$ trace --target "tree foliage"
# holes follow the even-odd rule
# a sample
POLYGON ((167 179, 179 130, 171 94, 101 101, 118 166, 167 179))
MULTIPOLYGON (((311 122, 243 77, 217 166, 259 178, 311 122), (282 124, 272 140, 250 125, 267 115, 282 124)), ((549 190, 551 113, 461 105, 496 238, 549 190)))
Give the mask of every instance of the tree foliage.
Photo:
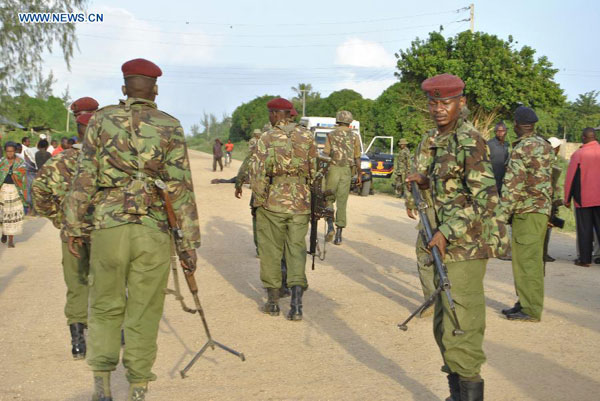
POLYGON ((31 84, 41 69, 43 51, 53 52, 56 43, 62 51, 65 62, 70 66, 76 44, 75 24, 32 23, 28 24, 21 24, 18 18, 18 13, 22 12, 43 13, 70 13, 83 10, 88 0, 55 0, 51 1, 35 0, 0 0, 0 95, 11 93, 23 94, 25 90, 31 88, 31 84))
POLYGON ((485 133, 493 122, 499 118, 510 119, 512 111, 520 104, 539 109, 549 109, 563 106, 565 101, 562 89, 553 79, 557 71, 545 56, 535 59, 535 50, 527 46, 516 49, 511 36, 507 42, 487 33, 466 31, 447 39, 437 32, 432 32, 426 40, 418 39, 412 42, 411 47, 397 54, 397 75, 403 83, 419 84, 428 77, 443 73, 450 73, 460 76, 466 84, 465 92, 474 122, 479 129, 485 133))
POLYGON ((233 113, 231 119, 230 138, 232 141, 247 140, 251 138, 253 129, 262 129, 264 125, 269 122, 268 115, 268 111, 266 105, 270 100, 276 97, 272 95, 263 95, 239 106, 233 113))

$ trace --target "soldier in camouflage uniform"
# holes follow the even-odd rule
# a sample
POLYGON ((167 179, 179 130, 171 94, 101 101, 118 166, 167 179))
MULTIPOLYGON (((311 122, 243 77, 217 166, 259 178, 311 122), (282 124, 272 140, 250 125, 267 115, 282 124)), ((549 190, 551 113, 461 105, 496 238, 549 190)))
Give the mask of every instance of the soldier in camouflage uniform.
MULTIPOLYGON (((416 242, 416 248, 417 266, 424 299, 428 299, 435 291, 434 274, 434 267, 431 253, 424 242, 421 232, 424 229, 420 221, 416 227, 419 232, 416 242)), ((424 175, 428 175, 428 160, 431 160, 431 152, 430 147, 433 142, 433 137, 437 132, 435 129, 424 134, 421 141, 416 148, 413 167, 410 173, 419 173, 424 175)), ((436 217, 430 190, 420 190, 422 198, 427 204, 426 212, 432 227, 432 229, 436 229, 436 217)), ((405 205, 408 217, 412 219, 416 219, 417 214, 415 201, 412 195, 410 185, 406 185, 405 200, 405 205)), ((421 312, 420 317, 430 316, 433 312, 432 307, 421 312)))
MULTIPOLYGON (((483 380, 480 376, 480 368, 486 359, 482 348, 485 326, 485 305, 483 282, 488 259, 506 251, 506 228, 499 212, 499 199, 485 140, 460 114, 466 103, 466 99, 462 94, 464 84, 460 78, 449 74, 442 74, 423 81, 422 88, 427 94, 429 111, 437 126, 436 132, 431 134, 430 157, 423 161, 429 174, 414 173, 408 176, 407 181, 415 181, 423 189, 430 188, 436 217, 437 229, 428 247, 437 246, 446 264, 456 306, 456 312, 465 334, 453 336, 455 326, 446 296, 439 296, 435 303, 434 322, 434 334, 444 360, 442 370, 448 374, 451 401, 483 400, 483 380)), ((425 167, 417 166, 416 171, 423 171, 425 167)))
POLYGON ((291 308, 287 316, 288 320, 302 320, 302 293, 308 286, 305 272, 306 256, 306 235, 310 218, 310 186, 315 176, 316 168, 317 149, 312 134, 303 127, 289 121, 292 103, 282 98, 275 98, 268 103, 269 115, 273 128, 263 134, 258 141, 256 150, 250 162, 250 179, 254 197, 254 205, 257 209, 257 231, 262 283, 267 290, 268 299, 264 307, 264 312, 273 316, 279 315, 279 290, 282 285, 281 260, 285 256, 288 272, 288 284, 292 291, 291 308))
MULTIPOLYGON (((336 113, 336 121, 338 125, 335 129, 328 133, 323 152, 324 155, 331 158, 326 177, 326 190, 329 190, 334 194, 328 198, 328 206, 333 208, 334 201, 336 205, 336 210, 335 223, 336 227, 334 244, 339 246, 342 242, 342 230, 347 225, 346 214, 347 203, 351 185, 352 175, 360 166, 361 146, 359 136, 349 127, 353 120, 352 114, 348 111, 343 110, 336 113)), ((328 219, 328 231, 326 237, 326 241, 332 241, 334 234, 333 223, 333 219, 328 219)), ((357 185, 361 185, 361 176, 359 172, 357 175, 357 185)))
MULTIPOLYGON (((76 169, 81 144, 75 144, 72 148, 64 151, 49 159, 38 173, 32 185, 34 207, 38 214, 51 220, 55 227, 60 228, 60 236, 62 243, 62 255, 63 275, 67 288, 66 303, 64 311, 71 334, 72 354, 74 359, 84 359, 86 352, 84 330, 87 326, 88 300, 89 248, 89 236, 91 229, 91 210, 86 214, 82 226, 82 244, 79 248, 80 259, 76 258, 68 251, 68 237, 64 229, 62 203, 71 186, 72 179, 76 169)), ((92 113, 80 114, 77 120, 77 127, 80 140, 82 139, 92 113)))
POLYGON ((408 174, 411 170, 411 155, 410 151, 407 146, 408 142, 403 138, 398 141, 399 147, 399 151, 396 160, 396 164, 394 169, 394 173, 396 177, 395 182, 395 191, 398 197, 403 197, 407 196, 410 191, 410 188, 408 188, 405 181, 408 174))
MULTIPOLYGON (((92 400, 112 400, 110 389, 110 372, 116 369, 121 349, 120 328, 124 328, 126 343, 123 350, 123 361, 130 385, 128 400, 143 400, 147 391, 147 382, 156 378, 151 370, 156 357, 158 327, 162 312, 170 264, 171 244, 166 213, 153 181, 160 178, 167 185, 175 213, 183 234, 183 248, 194 261, 200 242, 199 224, 184 134, 179 121, 158 109, 154 100, 157 93, 156 78, 162 74, 159 67, 147 60, 137 59, 124 63, 122 69, 125 80, 123 91, 127 99, 114 106, 109 106, 97 111, 91 119, 84 139, 78 168, 70 191, 63 203, 65 218, 65 230, 69 237, 69 250, 76 256, 81 256, 73 246, 82 238, 82 223, 90 204, 95 207, 93 219, 94 229, 91 234, 91 244, 89 286, 88 346, 87 361, 93 371, 95 390, 92 400)), ((186 270, 194 268, 181 262, 186 270)))
POLYGON ((552 205, 552 186, 551 182, 552 156, 551 146, 545 139, 535 134, 535 124, 538 119, 533 109, 521 106, 514 112, 515 132, 519 138, 514 142, 502 188, 502 206, 505 214, 512 218, 512 266, 518 300, 514 307, 502 310, 509 320, 532 321, 539 321, 542 315, 544 292, 544 272, 543 249, 545 236, 552 205))

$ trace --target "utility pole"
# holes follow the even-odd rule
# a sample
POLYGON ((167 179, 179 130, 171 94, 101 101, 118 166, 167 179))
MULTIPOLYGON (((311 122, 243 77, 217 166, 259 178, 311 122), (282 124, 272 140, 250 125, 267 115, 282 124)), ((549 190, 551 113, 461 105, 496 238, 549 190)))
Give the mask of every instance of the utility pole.
POLYGON ((70 114, 68 107, 67 109, 66 126, 66 132, 70 131, 69 130, 69 126, 70 114))
POLYGON ((474 31, 474 5, 472 2, 470 5, 470 30, 472 34, 474 31))

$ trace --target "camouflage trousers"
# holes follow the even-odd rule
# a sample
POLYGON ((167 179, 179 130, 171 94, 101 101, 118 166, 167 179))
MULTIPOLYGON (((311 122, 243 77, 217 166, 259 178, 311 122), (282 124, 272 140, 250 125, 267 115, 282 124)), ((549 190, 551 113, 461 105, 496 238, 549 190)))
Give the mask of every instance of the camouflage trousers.
MULTIPOLYGON (((435 268, 433 263, 433 259, 425 243, 420 231, 423 230, 422 224, 420 222, 416 227, 418 231, 416 246, 417 266, 423 294, 425 299, 427 299, 434 293, 436 288, 434 278, 434 274, 435 268)), ((425 211, 434 230, 435 228, 436 217, 433 208, 430 207, 425 209, 425 211)))
POLYGON ((122 326, 126 343, 123 350, 123 363, 127 371, 127 378, 130 383, 144 382, 157 379, 151 370, 156 358, 158 329, 162 313, 170 265, 171 243, 169 235, 158 230, 138 224, 129 224, 93 231, 91 237, 92 243, 90 261, 89 291, 88 348, 87 362, 93 371, 112 371, 116 369, 121 349, 121 337, 120 333, 122 326))
MULTIPOLYGON (((451 291, 455 302, 457 316, 464 334, 456 336, 451 333, 455 327, 454 322, 445 293, 442 292, 436 301, 434 314, 433 329, 435 338, 442 355, 444 363, 442 371, 449 374, 454 373, 467 378, 479 375, 481 366, 487 360, 482 347, 485 329, 485 302, 483 286, 483 281, 486 270, 487 259, 476 259, 476 260, 447 263, 448 277, 452 285, 451 291)), ((436 273, 436 284, 438 278, 436 273)))
POLYGON ((64 311, 68 325, 79 323, 87 324, 88 306, 88 285, 89 263, 89 243, 84 243, 84 246, 78 248, 81 257, 79 260, 69 252, 68 243, 62 242, 62 263, 64 280, 67 288, 66 301, 64 311))
POLYGON ((399 174, 397 174, 395 182, 395 192, 398 197, 405 197, 407 192, 410 191, 409 187, 405 181, 407 174, 403 172, 399 174))
POLYGON ((512 264, 515 287, 523 312, 537 319, 541 319, 544 296, 544 259, 543 250, 547 227, 548 216, 537 213, 527 213, 523 214, 514 214, 512 222, 512 264))
POLYGON ((305 272, 306 258, 306 237, 310 214, 275 213, 260 207, 257 210, 257 234, 260 263, 260 278, 265 288, 280 288, 282 284, 282 259, 285 259, 287 266, 287 281, 288 287, 298 285, 304 288, 308 286, 305 272))
POLYGON ((335 223, 337 227, 345 228, 347 224, 346 212, 352 177, 351 168, 347 166, 330 166, 326 178, 326 190, 331 190, 334 194, 328 198, 328 205, 332 207, 334 202, 335 202, 336 207, 335 223))

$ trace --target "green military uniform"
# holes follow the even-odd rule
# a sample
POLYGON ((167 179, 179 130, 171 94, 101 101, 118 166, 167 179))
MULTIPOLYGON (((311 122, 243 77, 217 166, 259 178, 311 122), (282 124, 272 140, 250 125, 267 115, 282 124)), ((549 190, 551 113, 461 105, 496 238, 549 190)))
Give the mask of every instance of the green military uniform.
POLYGON ((432 196, 436 212, 438 230, 442 233, 448 242, 445 259, 456 305, 457 315, 465 334, 458 336, 452 334, 453 323, 446 297, 440 296, 435 305, 434 328, 435 337, 444 359, 443 371, 456 374, 465 378, 478 376, 485 357, 482 347, 485 325, 485 305, 483 282, 488 258, 497 256, 507 250, 506 228, 498 209, 499 199, 485 141, 470 123, 459 120, 456 130, 443 135, 432 135, 433 140, 431 145, 432 159, 429 169, 432 196))
POLYGON ((342 228, 346 227, 347 223, 346 211, 353 172, 353 169, 361 167, 355 165, 356 159, 360 159, 361 153, 360 139, 349 126, 339 126, 332 130, 327 136, 323 153, 331 159, 326 178, 326 190, 330 190, 333 194, 328 200, 329 206, 332 207, 335 201, 336 207, 335 226, 342 228))
POLYGON ((63 275, 67 289, 67 299, 64 311, 68 326, 77 323, 87 324, 88 302, 89 244, 89 233, 91 229, 91 214, 93 210, 88 210, 82 223, 82 234, 84 246, 80 250, 81 256, 79 260, 69 252, 67 245, 68 237, 64 228, 63 214, 61 209, 63 201, 71 186, 72 178, 76 170, 79 152, 76 148, 71 148, 56 155, 47 161, 39 172, 32 185, 33 199, 35 209, 39 215, 49 218, 57 228, 61 229, 63 275))
MULTIPOLYGON (((173 203, 173 208, 183 233, 183 249, 193 250, 200 246, 199 225, 189 163, 183 130, 178 120, 159 110, 153 101, 131 97, 117 105, 99 109, 90 121, 84 138, 79 165, 72 187, 63 204, 66 233, 71 237, 80 237, 82 233, 82 220, 90 203, 94 208, 89 284, 88 353, 87 362, 95 372, 114 371, 119 361, 121 326, 127 340, 123 352, 123 363, 127 370, 127 378, 130 383, 144 383, 157 377, 150 371, 156 358, 158 325, 162 314, 170 261, 171 245, 166 214, 153 182, 160 177, 166 184, 173 203)), ((134 394, 145 393, 145 388, 132 386, 134 394)), ((101 382, 107 376, 95 376, 101 382)))
MULTIPOLYGON (((410 192, 410 188, 407 186, 405 181, 408 174, 411 170, 411 155, 410 150, 406 147, 400 149, 397 156, 395 165, 394 169, 394 173, 396 177, 395 182, 395 188, 396 194, 400 197, 407 196, 408 192, 410 192)), ((398 143, 406 145, 407 141, 403 139, 398 143)))
POLYGON ((311 133, 301 126, 287 121, 282 121, 261 136, 250 164, 250 176, 254 199, 254 205, 257 209, 257 233, 261 271, 260 276, 265 289, 279 289, 282 283, 281 262, 283 255, 287 263, 287 282, 289 287, 299 286, 305 289, 308 285, 305 272, 306 256, 306 244, 305 239, 310 218, 310 186, 316 172, 317 149, 311 133))
MULTIPOLYGON (((255 129, 252 138, 250 138, 248 145, 248 153, 238 171, 236 179, 235 186, 236 190, 242 188, 243 184, 249 182, 249 169, 251 158, 256 150, 257 143, 262 133, 261 130, 255 129)), ((253 238, 256 250, 258 256, 258 245, 256 225, 256 209, 253 205, 253 199, 251 196, 250 203, 252 217, 253 233, 253 238)))
POLYGON ((502 204, 505 214, 512 217, 512 263, 515 286, 521 309, 524 313, 536 320, 541 319, 544 294, 544 272, 543 249, 547 226, 552 204, 552 186, 551 181, 552 159, 551 145, 541 137, 531 133, 522 136, 514 142, 502 188, 502 204))
MULTIPOLYGON (((417 266, 424 299, 428 299, 435 291, 436 287, 434 281, 434 269, 433 260, 431 254, 423 240, 423 236, 419 233, 417 236, 416 247, 417 266)), ((412 172, 420 173, 424 175, 428 174, 429 163, 431 162, 430 146, 437 131, 433 130, 423 135, 421 142, 418 145, 415 152, 415 160, 412 172)), ((433 230, 436 230, 436 217, 430 190, 420 190, 422 198, 426 202, 428 207, 425 211, 431 224, 433 230)), ((412 195, 410 186, 406 185, 405 198, 405 208, 412 210, 416 210, 416 205, 412 195)), ((417 230, 420 232, 424 229, 420 221, 417 226, 417 230)))

